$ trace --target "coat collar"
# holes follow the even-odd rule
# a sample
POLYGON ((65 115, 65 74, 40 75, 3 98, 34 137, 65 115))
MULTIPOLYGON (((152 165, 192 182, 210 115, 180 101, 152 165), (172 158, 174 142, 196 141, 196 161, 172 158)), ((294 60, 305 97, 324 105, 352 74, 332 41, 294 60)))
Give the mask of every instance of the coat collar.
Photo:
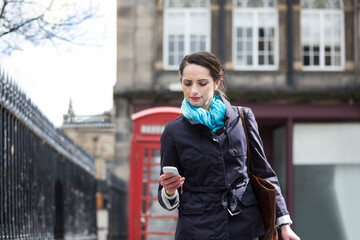
POLYGON ((226 107, 226 113, 225 126, 227 126, 231 125, 233 121, 237 119, 239 117, 239 113, 237 107, 232 107, 230 103, 225 97, 221 96, 221 98, 226 107))

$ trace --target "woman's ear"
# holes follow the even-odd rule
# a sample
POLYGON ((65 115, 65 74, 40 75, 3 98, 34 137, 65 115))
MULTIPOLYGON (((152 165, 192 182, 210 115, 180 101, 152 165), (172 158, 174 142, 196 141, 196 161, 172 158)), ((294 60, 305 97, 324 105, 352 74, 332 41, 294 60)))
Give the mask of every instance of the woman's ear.
POLYGON ((221 79, 220 77, 216 83, 215 81, 215 86, 214 90, 217 90, 220 84, 221 80, 221 79))

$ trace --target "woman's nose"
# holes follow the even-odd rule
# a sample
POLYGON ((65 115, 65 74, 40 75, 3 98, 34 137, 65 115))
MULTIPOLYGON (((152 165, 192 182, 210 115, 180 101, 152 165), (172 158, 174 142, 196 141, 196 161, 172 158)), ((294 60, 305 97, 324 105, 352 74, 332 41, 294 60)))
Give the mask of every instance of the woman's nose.
POLYGON ((191 90, 192 95, 193 94, 197 94, 198 92, 198 90, 196 86, 193 86, 191 90))

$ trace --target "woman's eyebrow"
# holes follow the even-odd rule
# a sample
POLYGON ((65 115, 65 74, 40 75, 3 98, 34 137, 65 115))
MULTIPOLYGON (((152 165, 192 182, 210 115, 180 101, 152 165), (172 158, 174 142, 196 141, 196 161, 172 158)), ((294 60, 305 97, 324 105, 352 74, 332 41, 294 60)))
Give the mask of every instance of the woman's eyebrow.
MULTIPOLYGON (((199 82, 200 81, 209 81, 209 79, 205 78, 203 79, 199 79, 195 80, 199 82)), ((194 80, 188 79, 183 79, 183 81, 192 81, 194 80)))

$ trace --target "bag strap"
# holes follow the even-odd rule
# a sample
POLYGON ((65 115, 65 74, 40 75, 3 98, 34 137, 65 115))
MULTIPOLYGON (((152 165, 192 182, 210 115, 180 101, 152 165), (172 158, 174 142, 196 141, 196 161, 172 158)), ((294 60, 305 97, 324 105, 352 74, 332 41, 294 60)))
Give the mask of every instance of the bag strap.
POLYGON ((238 110, 241 118, 243 128, 245 133, 247 145, 247 151, 248 169, 248 173, 252 173, 254 176, 254 170, 252 160, 251 158, 250 145, 247 130, 244 116, 243 111, 241 106, 238 106, 238 110))

